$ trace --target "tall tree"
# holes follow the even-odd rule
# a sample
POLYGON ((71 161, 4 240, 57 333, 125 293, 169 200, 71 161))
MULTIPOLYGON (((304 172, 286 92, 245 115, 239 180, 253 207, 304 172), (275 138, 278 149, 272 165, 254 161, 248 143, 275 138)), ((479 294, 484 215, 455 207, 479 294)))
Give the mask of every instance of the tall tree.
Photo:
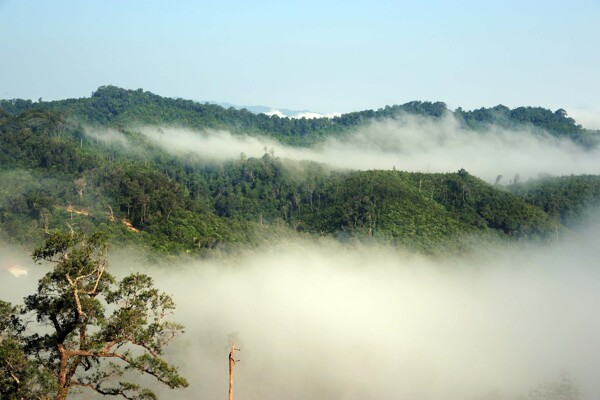
POLYGON ((108 271, 106 258, 107 248, 105 238, 98 233, 88 237, 76 234, 55 233, 49 238, 44 246, 34 251, 34 260, 54 263, 55 267, 39 281, 38 292, 25 298, 25 312, 33 313, 41 326, 50 326, 28 335, 21 332, 12 336, 26 344, 25 356, 28 363, 36 363, 36 370, 43 372, 54 380, 54 390, 50 398, 65 400, 72 388, 86 388, 100 394, 118 396, 128 399, 155 399, 156 395, 151 390, 131 381, 133 371, 149 375, 171 388, 187 387, 187 381, 179 375, 177 369, 162 358, 163 349, 172 339, 183 331, 182 326, 167 319, 175 308, 172 298, 153 287, 153 281, 149 276, 137 273, 131 274, 118 283, 108 271))

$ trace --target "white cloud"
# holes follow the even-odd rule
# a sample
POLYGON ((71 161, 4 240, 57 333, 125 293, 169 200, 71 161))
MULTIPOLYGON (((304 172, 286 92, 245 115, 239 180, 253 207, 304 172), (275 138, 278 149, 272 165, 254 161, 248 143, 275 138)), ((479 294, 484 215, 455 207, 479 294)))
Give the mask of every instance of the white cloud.
POLYGON ((99 142, 106 144, 116 144, 125 147, 126 149, 130 149, 130 145, 129 141, 125 135, 121 132, 117 130, 113 129, 104 129, 106 128, 99 129, 97 128, 85 127, 84 132, 87 136, 99 142))
MULTIPOLYGON (((251 400, 275 398, 313 399, 318 398, 362 399, 383 398, 456 399, 510 399, 527 397, 529 390, 544 380, 555 380, 562 369, 568 371, 586 399, 599 397, 600 347, 596 345, 600 332, 600 318, 596 305, 600 303, 600 271, 596 266, 600 233, 597 225, 573 240, 540 247, 533 246, 486 248, 462 257, 430 258, 372 245, 346 245, 325 240, 289 242, 247 250, 237 254, 197 260, 166 261, 156 266, 132 261, 125 252, 111 252, 110 269, 119 276, 138 270, 152 275, 158 287, 173 295, 177 305, 176 320, 186 325, 186 333, 173 342, 166 354, 190 381, 189 389, 173 392, 157 387, 164 398, 224 398, 227 392, 227 354, 233 339, 242 349, 236 369, 236 397, 251 400)), ((16 262, 31 270, 27 278, 16 279, 5 270, 0 283, 1 299, 15 301, 36 290, 35 280, 50 268, 27 261, 25 250, 3 245, 0 263, 16 262)))
POLYGON ((271 116, 275 115, 281 118, 286 118, 287 116, 282 112, 278 110, 274 109, 273 109, 269 111, 264 113, 266 115, 271 116))
POLYGON ((598 397, 600 387, 594 372, 600 368, 600 347, 594 345, 600 332, 600 320, 593 306, 600 301, 600 278, 594 254, 598 241, 554 248, 496 249, 470 259, 434 260, 374 247, 350 247, 337 244, 294 243, 256 250, 230 259, 192 263, 171 273, 163 269, 153 272, 162 287, 172 290, 179 305, 178 317, 187 324, 187 335, 178 342, 172 354, 192 383, 186 398, 216 398, 225 396, 227 377, 227 349, 233 339, 242 349, 236 372, 236 393, 246 399, 283 398, 340 398, 345 399, 390 398, 454 399, 479 398, 495 393, 499 399, 523 396, 541 381, 555 379, 563 368, 569 372, 588 398, 598 397))
POLYGON ((392 119, 373 123, 342 136, 332 136, 313 148, 301 148, 286 146, 270 138, 236 135, 226 131, 208 130, 197 132, 185 129, 148 127, 140 129, 142 133, 167 150, 176 154, 192 153, 209 160, 222 160, 239 158, 241 152, 250 157, 261 157, 267 151, 273 149, 275 156, 297 160, 309 160, 326 163, 338 168, 363 169, 393 169, 420 172, 453 172, 462 168, 490 182, 494 181, 497 175, 503 175, 505 184, 517 173, 524 179, 544 174, 558 175, 571 174, 600 174, 600 149, 585 150, 570 141, 524 130, 516 131, 493 127, 483 133, 464 129, 450 116, 437 120, 406 116, 400 119, 392 119))

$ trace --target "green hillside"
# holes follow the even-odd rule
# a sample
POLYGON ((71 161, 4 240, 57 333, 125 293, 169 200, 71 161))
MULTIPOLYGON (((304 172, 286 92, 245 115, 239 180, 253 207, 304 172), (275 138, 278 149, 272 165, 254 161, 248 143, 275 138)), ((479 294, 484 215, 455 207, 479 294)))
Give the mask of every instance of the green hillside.
POLYGON ((74 121, 97 126, 124 128, 138 124, 180 126, 198 129, 213 128, 228 129, 235 133, 250 135, 257 134, 273 137, 282 142, 298 145, 306 145, 314 143, 329 135, 338 135, 372 121, 393 118, 406 114, 418 115, 433 118, 439 118, 452 113, 464 127, 474 129, 485 129, 493 123, 508 128, 525 127, 543 130, 553 135, 570 138, 582 145, 589 146, 597 144, 600 132, 587 130, 580 126, 561 109, 554 111, 538 107, 521 107, 510 109, 502 105, 470 111, 459 109, 451 112, 443 102, 414 101, 400 105, 387 106, 377 110, 369 110, 347 113, 335 118, 295 119, 252 113, 244 109, 224 108, 215 104, 201 103, 189 100, 167 98, 142 90, 128 90, 112 86, 101 86, 88 98, 60 100, 51 102, 23 100, 0 100, 0 109, 13 115, 26 110, 59 111, 74 121))
MULTIPOLYGON (((37 103, 22 100, 0 101, 0 233, 7 240, 38 244, 53 230, 77 229, 88 233, 99 229, 111 233, 114 243, 148 247, 159 253, 201 252, 250 245, 294 235, 330 236, 342 240, 374 240, 427 253, 464 250, 464 243, 474 238, 514 240, 531 239, 547 241, 564 225, 573 227, 578 214, 600 202, 600 177, 567 177, 506 187, 492 186, 463 170, 445 174, 430 174, 395 171, 335 171, 320 163, 287 161, 267 153, 258 158, 247 158, 212 164, 196 157, 175 157, 164 152, 127 127, 140 123, 194 127, 228 128, 239 134, 266 134, 286 143, 306 144, 332 134, 340 134, 367 121, 411 112, 437 119, 449 112, 443 103, 414 102, 379 110, 347 114, 333 119, 297 120, 260 115, 186 100, 164 98, 147 92, 126 90, 109 86, 100 88, 89 98, 37 103), (83 124, 116 128, 132 142, 133 149, 92 139, 84 133, 83 124)), ((554 113, 535 108, 509 110, 501 107, 491 112, 457 110, 466 125, 474 126, 502 120, 504 124, 529 124, 591 147, 594 135, 576 124, 560 110, 554 113)))

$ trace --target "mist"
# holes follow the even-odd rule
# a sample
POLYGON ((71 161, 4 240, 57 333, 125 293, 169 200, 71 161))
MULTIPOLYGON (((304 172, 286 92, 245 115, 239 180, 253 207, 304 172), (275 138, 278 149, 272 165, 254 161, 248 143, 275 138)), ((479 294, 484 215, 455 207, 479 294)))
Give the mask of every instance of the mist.
POLYGON ((128 150, 132 150, 133 148, 130 144, 129 140, 122 133, 117 130, 113 129, 102 129, 89 127, 85 127, 84 132, 88 137, 96 141, 106 144, 116 144, 121 146, 128 150))
POLYGON ((596 372, 600 369, 600 316, 595 310, 600 301, 600 277, 595 256, 598 239, 551 248, 491 249, 462 259, 444 260, 427 258, 373 246, 347 246, 330 242, 284 244, 247 253, 240 257, 219 262, 192 262, 176 269, 151 271, 160 286, 174 294, 179 305, 177 317, 187 325, 187 332, 170 353, 193 383, 185 394, 187 398, 224 398, 227 387, 227 349, 233 339, 242 349, 236 369, 236 397, 240 399, 357 399, 374 398, 453 399, 526 396, 538 383, 556 378, 562 371, 568 371, 587 399, 600 396, 596 372))
MULTIPOLYGON (((157 287, 173 295, 178 307, 174 319, 185 324, 187 332, 172 343, 166 355, 190 382, 190 387, 176 392, 154 387, 165 398, 225 398, 227 393, 228 349, 234 339, 239 348, 235 385, 236 399, 363 399, 367 398, 458 399, 503 399, 528 398, 529 391, 544 381, 554 381, 566 370, 586 399, 600 396, 597 372, 600 368, 600 314, 596 313, 600 298, 600 272, 597 261, 600 227, 597 223, 582 234, 551 246, 516 245, 487 248, 453 259, 420 256, 377 245, 343 244, 325 239, 289 241, 210 259, 169 261, 153 266, 134 260, 118 249, 111 253, 110 268, 118 277, 138 269, 154 277, 157 287)), ((1 299, 14 301, 35 290, 36 279, 49 269, 29 262, 30 276, 17 278, 4 273, 0 282, 1 299)), ((9 254, 3 244, 2 262, 24 261, 24 255, 9 254)))
POLYGON ((339 137, 331 136, 324 141, 310 148, 302 148, 287 146, 269 138, 251 136, 235 135, 223 130, 207 130, 199 132, 178 128, 160 127, 144 127, 138 129, 154 143, 172 154, 181 155, 193 154, 205 160, 220 161, 239 158, 242 153, 249 157, 260 157, 268 151, 278 157, 295 160, 308 160, 325 163, 337 168, 366 170, 373 169, 396 169, 415 172, 454 172, 462 168, 489 182, 494 182, 498 175, 504 175, 504 185, 518 173, 521 179, 535 178, 541 175, 600 174, 600 149, 585 149, 567 139, 559 139, 539 131, 521 130, 509 130, 493 125, 484 131, 475 131, 462 128, 451 114, 438 120, 406 115, 401 118, 375 122, 339 137))
MULTIPOLYGON (((520 244, 489 246, 460 257, 444 258, 427 257, 376 244, 339 243, 326 238, 290 240, 205 259, 180 258, 150 265, 117 248, 111 251, 110 268, 117 277, 139 270, 151 275, 159 288, 173 295, 178 307, 174 319, 186 325, 186 333, 173 342, 165 354, 191 383, 189 388, 175 392, 159 387, 153 387, 165 398, 226 398, 228 379, 228 352, 233 340, 242 349, 236 369, 235 391, 237 400, 285 399, 502 399, 529 398, 529 391, 544 381, 555 381, 566 370, 586 399, 600 398, 600 346, 596 343, 600 333, 600 272, 596 254, 600 243, 600 223, 597 217, 591 225, 552 245, 520 244)), ((572 143, 530 131, 508 131, 494 126, 485 132, 464 131, 450 116, 437 121, 413 117, 378 122, 308 149, 285 146, 270 139, 234 135, 226 131, 208 130, 201 132, 171 128, 139 128, 147 138, 173 154, 183 156, 192 153, 205 160, 218 161, 263 155, 266 149, 283 158, 320 161, 341 168, 376 168, 443 173, 463 168, 487 180, 519 173, 523 179, 541 174, 599 173, 598 149, 584 150, 572 143)), ((37 281, 50 267, 33 264, 28 250, 0 243, 0 299, 17 303, 36 289, 37 281), (14 264, 28 269, 28 276, 14 277, 7 269, 14 264)), ((113 130, 105 142, 129 146, 127 136, 113 130)))

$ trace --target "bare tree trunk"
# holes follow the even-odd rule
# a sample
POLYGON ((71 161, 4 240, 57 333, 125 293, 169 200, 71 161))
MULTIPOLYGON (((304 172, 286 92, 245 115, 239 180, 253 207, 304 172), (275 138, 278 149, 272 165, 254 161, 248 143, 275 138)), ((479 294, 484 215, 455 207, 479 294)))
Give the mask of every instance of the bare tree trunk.
POLYGON ((240 360, 234 360, 234 355, 235 351, 239 351, 241 349, 236 349, 235 345, 235 341, 232 345, 231 350, 229 354, 229 400, 233 400, 233 391, 234 375, 234 371, 235 363, 240 360))
POLYGON ((109 218, 111 222, 115 222, 115 219, 112 207, 109 205, 108 204, 109 214, 109 218))
POLYGON ((55 400, 64 400, 67 398, 69 391, 69 387, 67 384, 67 377, 68 359, 67 352, 63 344, 58 344, 57 349, 60 355, 60 368, 58 374, 58 391, 56 395, 55 400))

